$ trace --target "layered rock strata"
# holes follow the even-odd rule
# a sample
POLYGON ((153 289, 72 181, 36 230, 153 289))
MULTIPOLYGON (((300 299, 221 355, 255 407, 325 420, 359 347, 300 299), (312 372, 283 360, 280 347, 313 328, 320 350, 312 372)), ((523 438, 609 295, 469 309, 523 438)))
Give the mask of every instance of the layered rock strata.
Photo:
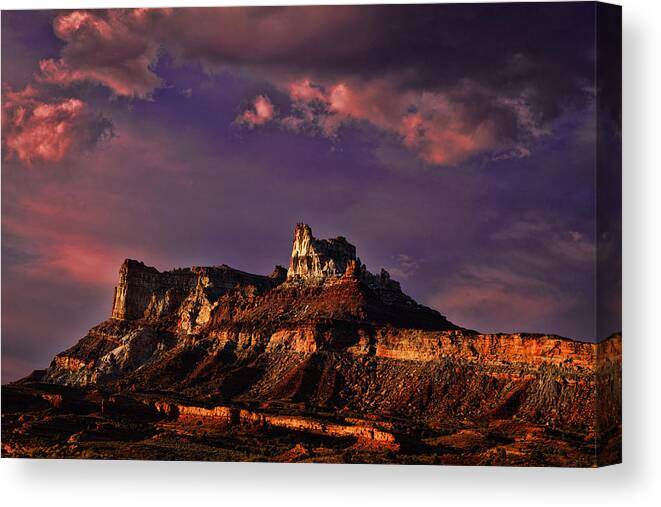
MULTIPOLYGON (((407 421, 398 431, 409 434, 419 424, 434 432, 446 424, 488 424, 501 420, 525 421, 581 436, 593 450, 584 452, 599 456, 603 438, 617 430, 621 416, 621 339, 618 334, 599 344, 584 343, 557 336, 529 334, 482 334, 456 326, 435 310, 417 304, 383 269, 380 274, 371 274, 356 255, 356 249, 343 237, 327 240, 315 239, 309 226, 300 223, 295 228, 289 270, 278 266, 270 276, 254 275, 224 266, 188 268, 162 272, 131 259, 122 264, 110 319, 93 328, 76 345, 56 356, 46 372, 33 375, 32 380, 86 388, 102 386, 115 392, 164 392, 211 404, 211 408, 179 403, 178 415, 213 416, 209 410, 219 411, 231 418, 245 406, 291 406, 294 412, 320 410, 335 414, 351 414, 380 421, 379 432, 389 420, 407 421)), ((270 414, 259 412, 276 426, 293 429, 300 423, 313 432, 331 432, 329 422, 313 423, 296 413, 270 414)), ((340 423, 333 432, 368 432, 377 427, 358 423, 357 429, 345 430, 340 423)))

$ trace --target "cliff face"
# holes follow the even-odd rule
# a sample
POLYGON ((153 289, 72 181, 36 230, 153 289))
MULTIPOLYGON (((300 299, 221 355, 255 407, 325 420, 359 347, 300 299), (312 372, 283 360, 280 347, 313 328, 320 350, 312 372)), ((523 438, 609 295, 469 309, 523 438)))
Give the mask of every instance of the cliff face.
MULTIPOLYGON (((373 354, 384 347, 376 338, 381 329, 393 327, 414 330, 456 330, 460 329, 436 311, 418 304, 402 292, 400 285, 383 270, 380 275, 371 274, 356 256, 356 249, 344 238, 321 240, 314 238, 309 225, 299 224, 295 228, 289 271, 277 265, 270 276, 250 274, 226 266, 196 267, 161 272, 140 262, 128 259, 121 266, 110 319, 95 328, 75 346, 57 356, 46 374, 46 380, 78 385, 114 380, 157 360, 165 351, 179 349, 191 341, 232 334, 252 336, 242 347, 255 353, 276 350, 290 352, 332 350, 363 354, 373 354)), ((413 339, 408 355, 415 359, 417 343, 413 339)), ((214 338, 216 346, 224 340, 214 338)))
POLYGON ((111 318, 131 320, 143 318, 158 318, 163 315, 176 311, 186 297, 193 291, 202 291, 216 297, 233 289, 238 285, 250 285, 264 289, 271 288, 284 279, 283 273, 276 268, 273 275, 269 277, 252 274, 233 269, 225 265, 214 267, 197 267, 161 272, 138 261, 126 259, 120 268, 118 284, 114 291, 113 304, 111 318))
POLYGON ((287 279, 317 280, 321 281, 328 277, 341 276, 346 272, 349 265, 357 261, 355 247, 349 243, 344 237, 340 237, 332 239, 319 240, 313 237, 311 229, 307 224, 299 223, 295 227, 292 251, 287 279))
MULTIPOLYGON (((285 405, 341 413, 350 413, 380 421, 381 427, 393 418, 423 425, 435 432, 443 425, 509 420, 526 421, 576 433, 596 445, 595 435, 610 435, 620 424, 620 336, 615 336, 598 345, 574 341, 557 336, 525 334, 482 334, 456 326, 436 311, 415 303, 383 269, 378 275, 369 272, 346 239, 317 240, 308 225, 298 224, 295 229, 289 270, 278 266, 270 276, 253 275, 225 266, 187 268, 163 272, 129 259, 122 264, 110 319, 94 328, 73 347, 57 355, 41 379, 46 382, 87 388, 99 385, 112 390, 175 392, 189 400, 187 404, 168 402, 181 414, 230 414, 232 405, 253 406, 285 405), (215 404, 215 408, 197 409, 190 400, 215 404)), ((281 418, 258 413, 255 418, 285 427, 330 428, 318 421, 281 418)), ((359 436, 371 426, 362 423, 352 431, 339 424, 334 431, 359 436)))

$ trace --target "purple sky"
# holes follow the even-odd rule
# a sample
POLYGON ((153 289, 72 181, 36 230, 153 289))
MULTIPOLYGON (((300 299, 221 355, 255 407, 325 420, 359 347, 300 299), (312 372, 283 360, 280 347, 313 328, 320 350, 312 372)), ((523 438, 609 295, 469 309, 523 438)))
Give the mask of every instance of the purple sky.
MULTIPOLYGON (((345 235, 372 272, 384 266, 411 297, 442 312, 456 324, 480 330, 547 332, 588 340, 602 339, 595 329, 595 161, 594 5, 583 3, 392 7, 201 9, 133 11, 2 12, 3 140, 2 183, 2 379, 4 383, 46 366, 54 354, 74 344, 88 328, 109 316, 113 287, 123 258, 137 258, 160 269, 225 263, 248 272, 269 273, 275 264, 287 264, 294 223, 307 221, 317 237, 345 235)), ((605 326, 606 334, 620 329, 617 322, 605 326)))

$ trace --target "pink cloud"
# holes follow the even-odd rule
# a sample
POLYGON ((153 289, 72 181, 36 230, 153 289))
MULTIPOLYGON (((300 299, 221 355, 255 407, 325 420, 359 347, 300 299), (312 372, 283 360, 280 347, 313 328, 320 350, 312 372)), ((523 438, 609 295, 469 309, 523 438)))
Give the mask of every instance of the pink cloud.
POLYGON ((322 87, 315 85, 308 79, 302 79, 302 80, 289 83, 288 88, 289 95, 292 100, 307 103, 317 100, 323 102, 327 102, 328 98, 322 87))
MULTIPOLYGON (((153 71, 161 50, 167 51, 178 64, 200 63, 209 72, 230 68, 248 72, 250 76, 265 79, 285 91, 292 101, 292 114, 278 120, 283 127, 295 132, 310 131, 334 139, 344 124, 370 125, 394 137, 421 160, 431 165, 455 165, 477 155, 489 152, 494 159, 528 156, 530 152, 527 143, 549 133, 541 114, 532 104, 537 102, 535 90, 530 87, 516 93, 505 93, 462 79, 424 89, 411 85, 417 78, 414 68, 387 75, 337 71, 332 78, 320 63, 327 57, 337 60, 355 53, 356 48, 370 47, 384 28, 363 9, 335 7, 257 9, 251 8, 194 9, 122 9, 103 11, 75 11, 57 16, 52 23, 55 33, 65 44, 58 58, 41 60, 37 81, 66 86, 78 82, 90 82, 105 86, 121 97, 150 98, 154 90, 165 83, 153 71), (302 68, 314 69, 310 75, 301 78, 302 68)), ((253 127, 263 125, 273 120, 275 114, 270 99, 260 95, 248 110, 237 117, 236 122, 253 127)))
POLYGON ((72 280, 87 285, 102 287, 107 287, 116 282, 118 267, 126 256, 125 249, 109 244, 100 243, 98 238, 72 233, 59 229, 50 231, 43 229, 35 223, 23 224, 19 227, 10 221, 3 221, 3 227, 9 232, 32 240, 32 251, 37 257, 33 260, 13 269, 21 272, 23 276, 43 280, 63 279, 72 280))
POLYGON ((64 237, 64 242, 54 242, 49 248, 45 258, 38 263, 31 264, 26 270, 30 276, 49 278, 54 273, 60 273, 83 284, 105 287, 116 283, 118 266, 126 255, 121 249, 108 249, 106 245, 101 245, 89 242, 91 238, 64 237))
POLYGON ((431 164, 455 164, 484 151, 498 147, 498 140, 496 133, 495 126, 487 120, 476 125, 464 125, 460 112, 456 116, 440 114, 435 108, 418 113, 413 113, 403 117, 398 131, 402 138, 404 145, 418 154, 419 158, 431 164))
POLYGON ((251 127, 260 126, 270 121, 273 117, 274 113, 274 109, 273 105, 267 96, 263 95, 259 95, 253 100, 252 108, 245 111, 237 117, 236 122, 251 127))
POLYGON ((317 43, 335 37, 334 53, 349 53, 355 48, 342 34, 352 30, 354 40, 367 38, 369 22, 365 15, 350 7, 332 7, 296 8, 284 7, 272 9, 238 8, 207 9, 201 8, 180 9, 175 12, 171 9, 116 9, 104 11, 75 11, 57 16, 53 22, 54 33, 66 43, 59 58, 43 60, 36 79, 65 86, 73 82, 86 81, 101 84, 120 96, 149 98, 155 89, 163 85, 162 81, 153 71, 161 48, 165 49, 180 63, 201 63, 207 70, 216 71, 234 63, 244 66, 260 67, 287 54, 295 55, 299 51, 321 46, 317 43))
POLYGON ((350 120, 351 114, 346 109, 346 101, 347 90, 345 85, 339 84, 328 87, 313 83, 310 79, 305 78, 290 82, 285 87, 292 102, 292 114, 280 120, 281 124, 289 130, 297 132, 307 129, 317 131, 328 138, 336 138, 337 132, 342 125, 350 120))
POLYGON ((11 268, 25 278, 80 284, 87 286, 113 288, 120 264, 126 256, 141 259, 160 266, 166 241, 161 238, 169 232, 159 229, 164 214, 170 211, 170 205, 161 206, 163 192, 154 193, 150 182, 157 174, 159 181, 177 182, 166 186, 186 195, 191 183, 190 165, 199 160, 195 155, 203 150, 193 139, 176 134, 166 127, 149 124, 129 118, 117 121, 122 134, 114 142, 82 159, 69 160, 70 174, 53 172, 46 174, 28 171, 23 179, 12 178, 4 182, 3 196, 10 196, 3 205, 2 223, 3 239, 8 238, 27 256, 11 268), (128 178, 133 185, 125 186, 128 178))
POLYGON ((470 265, 464 268, 451 283, 451 287, 437 294, 430 299, 429 304, 436 308, 441 308, 451 321, 484 332, 544 331, 539 328, 539 323, 552 316, 569 308, 575 304, 575 295, 558 293, 554 288, 541 279, 505 268, 470 265))
POLYGON ((312 51, 316 54, 351 55, 355 52, 356 44, 364 44, 370 40, 377 23, 367 11, 349 6, 286 7, 270 8, 236 7, 217 9, 194 8, 176 11, 176 15, 168 17, 151 15, 153 34, 167 46, 180 61, 200 63, 210 70, 218 70, 234 63, 255 69, 281 65, 285 59, 295 60, 303 54, 312 51), (332 41, 332 51, 327 49, 328 41, 332 41))
POLYGON ((121 202, 114 202, 110 193, 106 193, 99 189, 92 190, 94 197, 81 199, 78 195, 84 188, 67 189, 58 184, 48 184, 18 198, 14 213, 3 214, 2 221, 3 233, 19 238, 30 248, 31 258, 12 268, 23 276, 39 280, 73 280, 77 283, 98 287, 112 287, 116 282, 118 268, 129 251, 133 256, 148 255, 140 245, 129 244, 98 232, 111 231, 122 212, 100 206, 90 206, 88 202, 96 200, 110 206, 121 206, 121 202))
POLYGON ((3 91, 2 117, 3 121, 3 140, 8 158, 15 157, 28 165, 37 162, 57 162, 63 160, 70 152, 93 146, 102 138, 112 135, 112 127, 108 121, 90 111, 84 102, 75 98, 54 99, 41 97, 39 91, 31 85, 22 90, 15 92, 9 89, 3 91))
MULTIPOLYGON (((104 85, 120 96, 149 98, 154 89, 162 85, 162 81, 151 69, 158 59, 159 42, 148 35, 149 16, 145 9, 135 10, 109 10, 105 16, 87 11, 75 11, 55 17, 53 24, 55 34, 66 43, 59 59, 48 59, 40 61, 40 71, 37 75, 37 80, 64 86, 74 82, 87 81, 104 85)), ((158 10, 153 13, 162 16, 168 16, 169 10, 158 10)))
POLYGON ((411 150, 423 161, 437 165, 453 165, 481 152, 501 147, 494 122, 487 118, 475 121, 470 118, 462 103, 453 99, 449 94, 438 92, 416 91, 401 89, 396 78, 372 80, 367 82, 339 82, 328 85, 314 84, 308 78, 291 82, 285 87, 293 104, 293 114, 281 119, 283 126, 294 131, 309 129, 330 138, 336 137, 338 131, 343 125, 353 122, 366 122, 379 129, 396 136, 404 146, 411 150))

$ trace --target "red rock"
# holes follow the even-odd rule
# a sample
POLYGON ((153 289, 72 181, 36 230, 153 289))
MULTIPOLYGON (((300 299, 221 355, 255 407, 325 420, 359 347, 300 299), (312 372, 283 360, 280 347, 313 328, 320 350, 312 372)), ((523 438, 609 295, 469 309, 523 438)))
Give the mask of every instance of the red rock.
MULTIPOLYGON (((327 240, 315 239, 309 225, 296 225, 288 272, 278 266, 270 276, 254 275, 225 266, 197 267, 162 272, 128 259, 121 267, 111 318, 92 329, 78 344, 56 356, 42 378, 47 382, 77 386, 100 386, 112 392, 168 391, 192 396, 198 403, 152 402, 150 410, 172 419, 189 417, 222 419, 228 424, 246 424, 357 439, 399 448, 389 417, 420 422, 432 428, 448 421, 482 423, 497 420, 518 421, 582 434, 616 435, 621 421, 621 338, 618 334, 597 345, 551 335, 531 334, 482 334, 456 326, 435 310, 420 305, 406 295, 384 269, 378 275, 370 273, 356 255, 356 249, 343 237, 327 240), (297 406, 340 414, 344 411, 385 424, 350 421, 331 422, 298 414, 297 406), (273 403, 288 403, 289 415, 235 408, 246 404, 268 406, 273 403), (224 400, 209 406, 205 399, 224 400)), ((118 396, 105 407, 146 417, 141 408, 118 396)), ((453 440, 484 442, 483 435, 467 432, 447 439, 448 446, 453 440)), ((618 459, 619 453, 611 450, 608 459, 618 459)), ((610 450, 618 442, 609 439, 610 450)))

